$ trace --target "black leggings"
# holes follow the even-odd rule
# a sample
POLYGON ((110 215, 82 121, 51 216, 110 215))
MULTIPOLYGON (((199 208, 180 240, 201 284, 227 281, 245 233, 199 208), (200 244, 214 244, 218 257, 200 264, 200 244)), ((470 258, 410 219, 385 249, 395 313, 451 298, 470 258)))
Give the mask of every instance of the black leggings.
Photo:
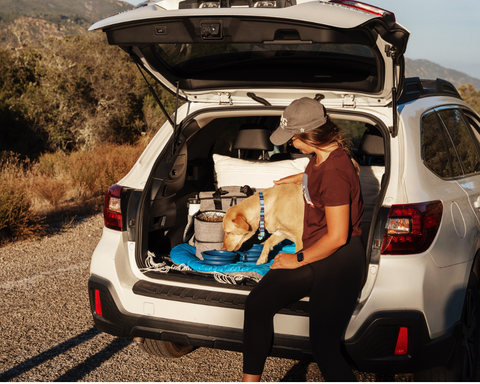
POLYGON ((288 269, 270 270, 250 293, 246 300, 244 324, 244 343, 243 348, 244 360, 243 373, 261 375, 267 357, 271 349, 273 340, 273 317, 283 307, 304 297, 309 295, 310 338, 313 354, 325 381, 356 381, 355 376, 341 352, 342 338, 352 314, 363 282, 365 270, 365 251, 361 237, 353 237, 347 244, 325 259, 292 270, 288 269))

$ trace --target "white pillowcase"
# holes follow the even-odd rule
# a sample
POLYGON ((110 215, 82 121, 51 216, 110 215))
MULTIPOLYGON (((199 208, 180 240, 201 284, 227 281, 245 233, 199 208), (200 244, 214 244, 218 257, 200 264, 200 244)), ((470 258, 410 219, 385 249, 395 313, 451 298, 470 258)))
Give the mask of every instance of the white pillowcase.
POLYGON ((284 177, 304 172, 309 160, 308 156, 292 160, 285 160, 272 162, 259 160, 247 160, 229 157, 217 154, 213 154, 217 183, 217 188, 229 186, 242 186, 247 185, 253 188, 269 188, 274 186, 273 180, 278 180, 284 177))

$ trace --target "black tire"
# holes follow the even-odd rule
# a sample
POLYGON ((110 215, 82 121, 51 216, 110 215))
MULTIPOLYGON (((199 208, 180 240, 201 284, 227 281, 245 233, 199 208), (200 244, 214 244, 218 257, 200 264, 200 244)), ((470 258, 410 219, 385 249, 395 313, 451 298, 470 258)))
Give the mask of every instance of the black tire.
POLYGON ((478 281, 472 271, 471 272, 465 298, 462 315, 462 328, 450 364, 443 366, 420 372, 414 374, 414 381, 430 382, 437 381, 450 381, 461 382, 477 381, 477 374, 480 344, 480 298, 478 281))
POLYGON ((139 347, 145 352, 151 355, 166 358, 178 358, 187 354, 195 348, 191 345, 187 345, 152 339, 144 339, 143 342, 139 343, 139 347))

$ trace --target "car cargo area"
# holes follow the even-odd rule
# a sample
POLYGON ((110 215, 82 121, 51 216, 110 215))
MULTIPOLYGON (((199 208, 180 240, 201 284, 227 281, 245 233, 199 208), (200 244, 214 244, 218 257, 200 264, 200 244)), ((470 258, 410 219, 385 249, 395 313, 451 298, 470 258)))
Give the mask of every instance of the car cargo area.
MULTIPOLYGON (((144 194, 143 223, 140 236, 137 228, 137 266, 151 278, 185 280, 208 284, 232 283, 238 285, 252 285, 261 277, 257 271, 245 274, 245 279, 232 279, 229 272, 218 274, 204 271, 201 250, 222 249, 223 233, 221 219, 230 206, 237 204, 251 195, 273 186, 273 181, 285 176, 302 172, 310 158, 288 144, 273 146, 268 137, 279 126, 280 116, 277 112, 263 115, 227 117, 191 120, 183 127, 176 156, 172 156, 173 149, 167 145, 157 161, 151 174, 152 182, 144 194), (172 257, 177 249, 187 250, 201 270, 186 267, 172 257), (202 230, 198 216, 206 212, 214 216, 211 223, 206 224, 210 229, 202 230), (167 176, 162 180, 162 172, 167 176)), ((363 240, 367 247, 370 226, 381 187, 382 177, 385 172, 385 146, 380 128, 366 122, 355 121, 355 116, 348 119, 332 118, 351 142, 353 155, 360 166, 360 179, 365 208, 362 224, 363 240)), ((240 249, 240 259, 236 259, 235 263, 242 266, 239 262, 248 261, 241 252, 246 250, 261 249, 264 239, 260 240, 255 234, 240 249)), ((291 246, 291 252, 295 252, 294 244, 286 240, 285 246, 291 246)))

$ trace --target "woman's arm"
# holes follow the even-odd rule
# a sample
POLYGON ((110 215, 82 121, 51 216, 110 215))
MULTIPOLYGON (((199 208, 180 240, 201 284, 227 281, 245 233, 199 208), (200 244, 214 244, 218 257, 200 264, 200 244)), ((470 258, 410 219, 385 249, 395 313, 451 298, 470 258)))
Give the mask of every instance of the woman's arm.
MULTIPOLYGON (((348 240, 350 217, 350 204, 339 206, 325 207, 325 213, 327 224, 328 232, 323 236, 313 245, 309 248, 303 251, 304 258, 304 262, 311 263, 328 257, 344 245, 348 240)), ((297 259, 295 254, 281 253, 276 256, 271 268, 274 269, 293 269, 301 266, 297 259)))
POLYGON ((299 174, 288 176, 274 182, 275 185, 292 183, 301 185, 303 177, 303 173, 299 173, 299 174))

